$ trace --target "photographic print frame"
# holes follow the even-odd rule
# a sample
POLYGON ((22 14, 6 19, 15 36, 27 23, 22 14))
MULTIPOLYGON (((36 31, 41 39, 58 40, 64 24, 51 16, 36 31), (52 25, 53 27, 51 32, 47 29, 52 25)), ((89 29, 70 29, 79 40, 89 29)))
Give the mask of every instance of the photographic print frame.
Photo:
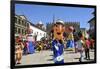
MULTIPOLYGON (((41 2, 27 1, 11 1, 11 68, 24 68, 33 67, 37 67, 52 66, 67 65, 74 65, 78 64, 76 65, 81 64, 85 64, 96 63, 96 6, 90 5, 86 5, 72 4, 57 3, 53 3, 41 2), (95 29, 94 27, 95 33, 94 31, 95 35, 94 33, 95 38, 94 36, 95 40, 94 43, 95 41, 94 54, 94 60, 89 62, 70 62, 62 64, 51 64, 53 63, 45 64, 47 63, 43 64, 36 64, 22 65, 16 66, 15 63, 15 55, 14 57, 15 53, 14 54, 15 50, 15 14, 16 16, 15 11, 16 13, 15 6, 16 8, 15 4, 31 5, 37 5, 38 7, 38 5, 42 6, 40 5, 47 6, 62 7, 71 7, 86 8, 93 8, 95 12, 94 13, 95 25, 95 29)), ((55 14, 51 14, 53 15, 54 18, 55 16, 55 14)))

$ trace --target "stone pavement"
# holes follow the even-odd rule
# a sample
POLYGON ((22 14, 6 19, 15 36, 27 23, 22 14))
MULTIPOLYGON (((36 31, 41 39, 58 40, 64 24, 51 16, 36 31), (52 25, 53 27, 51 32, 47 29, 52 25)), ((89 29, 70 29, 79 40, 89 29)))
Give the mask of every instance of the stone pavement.
MULTIPOLYGON (((18 65, 29 65, 42 64, 47 64, 54 63, 52 58, 53 56, 51 55, 53 55, 51 50, 42 50, 44 51, 37 52, 37 51, 33 54, 23 55, 22 59, 22 63, 18 65)), ((74 62, 79 62, 79 60, 80 54, 78 53, 72 52, 74 51, 69 51, 65 50, 64 53, 64 61, 65 63, 74 62)), ((94 52, 92 49, 90 52, 90 59, 92 60, 84 60, 86 59, 82 60, 85 62, 86 61, 90 61, 94 60, 94 52)), ((16 66, 18 66, 17 64, 16 66)))

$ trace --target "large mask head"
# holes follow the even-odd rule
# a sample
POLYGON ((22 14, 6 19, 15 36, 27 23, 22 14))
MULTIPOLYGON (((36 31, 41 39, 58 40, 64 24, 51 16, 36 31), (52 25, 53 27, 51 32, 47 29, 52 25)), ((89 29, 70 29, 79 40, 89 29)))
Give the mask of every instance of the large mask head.
POLYGON ((72 26, 69 27, 69 32, 73 32, 74 31, 74 27, 72 26))
POLYGON ((63 40, 63 34, 65 30, 64 23, 63 21, 59 20, 57 21, 56 22, 53 27, 54 39, 63 40))

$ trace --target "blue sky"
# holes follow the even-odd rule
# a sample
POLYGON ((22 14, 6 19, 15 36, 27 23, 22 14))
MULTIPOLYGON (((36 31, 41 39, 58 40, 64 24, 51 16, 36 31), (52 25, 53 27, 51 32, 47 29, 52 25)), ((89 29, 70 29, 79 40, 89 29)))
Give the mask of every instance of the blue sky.
POLYGON ((77 7, 64 7, 60 6, 62 7, 58 6, 50 6, 38 5, 34 5, 30 4, 32 5, 26 4, 16 4, 15 7, 15 14, 20 15, 25 15, 28 20, 33 23, 35 23, 33 24, 40 22, 38 21, 42 21, 46 26, 46 23, 54 21, 53 20, 53 16, 55 16, 55 19, 60 19, 66 22, 70 22, 68 21, 73 22, 80 22, 80 27, 83 28, 89 28, 88 20, 89 21, 92 17, 93 19, 93 14, 91 13, 95 10, 93 8, 89 8, 77 7))

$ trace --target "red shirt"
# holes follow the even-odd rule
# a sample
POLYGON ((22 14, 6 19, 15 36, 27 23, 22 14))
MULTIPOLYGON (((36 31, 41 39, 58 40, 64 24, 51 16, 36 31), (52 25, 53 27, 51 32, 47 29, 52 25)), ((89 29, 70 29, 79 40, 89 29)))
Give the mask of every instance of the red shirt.
POLYGON ((90 46, 90 41, 88 40, 86 40, 86 45, 88 49, 90 46))

